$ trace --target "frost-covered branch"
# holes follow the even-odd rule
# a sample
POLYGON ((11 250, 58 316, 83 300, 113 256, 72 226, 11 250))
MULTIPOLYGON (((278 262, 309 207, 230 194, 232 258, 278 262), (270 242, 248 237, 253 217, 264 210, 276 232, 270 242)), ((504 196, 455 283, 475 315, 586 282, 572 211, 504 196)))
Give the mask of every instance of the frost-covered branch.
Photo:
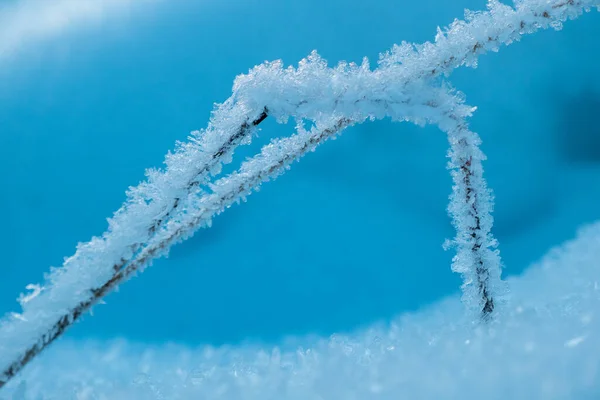
MULTIPOLYGON (((2 342, 0 349, 0 358, 15 359, 4 371, 4 383, 10 379, 30 361, 110 291, 149 265, 154 258, 165 255, 173 244, 190 236, 199 228, 210 225, 212 217, 258 188, 261 183, 279 176, 290 164, 324 141, 357 121, 344 117, 331 116, 321 118, 309 132, 298 126, 299 133, 290 137, 276 140, 264 147, 258 155, 243 163, 239 171, 216 181, 209 185, 211 193, 202 195, 193 192, 178 202, 184 206, 178 206, 171 214, 171 218, 157 228, 149 241, 138 249, 130 262, 123 261, 123 268, 113 268, 111 277, 103 283, 98 283, 87 290, 71 271, 63 269, 57 270, 66 275, 57 277, 70 279, 69 288, 83 298, 75 305, 67 310, 56 307, 68 302, 72 297, 65 299, 59 296, 69 296, 71 292, 64 291, 64 287, 56 283, 23 304, 24 313, 6 322, 0 329, 22 332, 11 342, 2 342), (50 329, 39 329, 50 324, 50 329)), ((465 114, 470 114, 472 108, 456 103, 456 96, 445 89, 433 89, 423 86, 410 98, 406 98, 403 104, 405 118, 409 119, 414 115, 446 115, 452 110, 459 110, 465 114)), ((110 235, 105 235, 105 242, 115 239, 110 235)), ((104 242, 95 242, 97 246, 104 242)), ((93 241, 83 246, 90 246, 93 241)))
MULTIPOLYGON (((25 366, 28 362, 56 339, 72 324, 108 293, 150 264, 154 258, 166 253, 173 244, 190 236, 199 228, 210 225, 213 217, 254 191, 264 182, 275 178, 284 172, 293 161, 297 160, 325 140, 330 138, 353 122, 343 118, 333 120, 334 122, 323 128, 315 127, 309 131, 302 130, 297 134, 287 138, 276 140, 262 149, 261 153, 243 164, 239 171, 218 180, 210 185, 213 193, 196 199, 191 210, 183 218, 169 220, 159 234, 155 235, 136 256, 134 260, 114 273, 112 277, 102 285, 89 291, 86 298, 66 313, 62 315, 48 315, 50 320, 59 316, 59 320, 32 345, 20 354, 16 355, 17 359, 4 371, 3 379, 0 383, 0 387, 25 366)), ((28 321, 19 316, 14 321, 24 327, 28 321)), ((45 315, 38 315, 37 318, 43 319, 45 315)), ((37 319, 34 323, 45 322, 37 319)))
POLYGON ((450 73, 453 69, 463 65, 477 67, 478 56, 489 51, 498 51, 501 45, 507 45, 520 40, 521 36, 549 28, 560 30, 564 21, 579 17, 584 11, 588 12, 594 7, 600 10, 600 0, 515 0, 515 8, 503 4, 496 0, 489 0, 487 12, 465 10, 465 20, 456 20, 444 30, 439 29, 434 43, 428 42, 416 46, 406 42, 395 46, 381 57, 380 64, 400 63, 415 76, 424 77, 437 76, 450 73))
POLYGON ((439 84, 436 78, 462 65, 475 66, 479 55, 519 39, 521 35, 549 27, 558 29, 564 20, 576 17, 591 7, 600 7, 600 0, 522 0, 513 8, 491 1, 487 12, 467 12, 465 21, 456 21, 444 31, 439 30, 435 42, 418 45, 403 43, 380 57, 378 69, 372 70, 366 61, 361 65, 343 63, 332 69, 315 53, 300 63, 298 68, 283 68, 282 62, 266 63, 237 78, 230 98, 216 109, 206 130, 193 133, 188 142, 179 144, 176 151, 166 157, 164 170, 148 170, 146 181, 128 191, 128 199, 109 221, 109 228, 104 234, 78 246, 76 253, 46 277, 46 282, 31 296, 23 297, 21 314, 14 314, 0 322, 0 365, 6 366, 0 374, 0 387, 101 298, 136 272, 142 270, 154 258, 165 253, 172 244, 189 236, 198 227, 209 224, 212 217, 250 192, 263 181, 279 175, 291 162, 348 125, 379 118, 437 123, 448 134, 452 145, 451 158, 455 186, 451 210, 458 232, 456 243, 459 249, 453 268, 467 277, 466 287, 475 287, 475 291, 465 291, 469 303, 479 304, 484 315, 489 315, 493 308, 494 281, 499 281, 499 262, 489 230, 491 226, 491 199, 482 177, 477 136, 466 128, 465 119, 472 111, 444 89, 435 89, 439 84), (249 142, 255 129, 269 115, 281 122, 291 118, 311 121, 317 125, 309 131, 300 130, 297 135, 274 142, 253 159, 243 164, 239 172, 216 181, 206 189, 211 177, 219 173, 222 164, 230 162, 235 146, 249 142))
POLYGON ((458 248, 453 260, 452 270, 463 275, 463 302, 478 317, 485 321, 490 319, 500 300, 507 291, 506 284, 501 279, 501 264, 498 250, 495 249, 498 245, 491 232, 493 221, 492 214, 493 200, 483 175, 482 161, 486 158, 479 148, 480 140, 477 134, 469 130, 466 121, 462 118, 451 116, 444 127, 447 132, 450 144, 449 165, 454 182, 453 191, 448 209, 457 232, 456 239, 451 243, 458 248))

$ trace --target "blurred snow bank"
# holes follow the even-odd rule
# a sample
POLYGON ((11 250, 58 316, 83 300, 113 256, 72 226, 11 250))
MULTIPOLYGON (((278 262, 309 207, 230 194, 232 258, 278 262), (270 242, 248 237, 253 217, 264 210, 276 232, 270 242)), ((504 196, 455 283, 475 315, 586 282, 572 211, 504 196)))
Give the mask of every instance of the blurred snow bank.
POLYGON ((0 3, 0 59, 10 55, 24 44, 38 40, 46 40, 51 37, 58 35, 72 28, 92 23, 98 23, 111 14, 116 13, 131 12, 133 6, 139 7, 159 0, 55 0, 51 1, 45 0, 19 0, 0 3))
POLYGON ((91 399, 296 399, 300 400, 323 399, 577 399, 600 398, 600 325, 597 315, 600 308, 600 221, 580 230, 577 238, 549 252, 547 256, 521 276, 511 279, 512 301, 509 309, 489 328, 472 327, 462 319, 463 309, 458 298, 451 298, 418 313, 401 316, 388 326, 377 326, 345 336, 335 335, 328 339, 302 339, 303 348, 287 343, 280 349, 263 350, 250 345, 225 348, 192 348, 175 345, 151 346, 124 341, 102 342, 60 342, 33 364, 1 394, 1 399, 91 399))

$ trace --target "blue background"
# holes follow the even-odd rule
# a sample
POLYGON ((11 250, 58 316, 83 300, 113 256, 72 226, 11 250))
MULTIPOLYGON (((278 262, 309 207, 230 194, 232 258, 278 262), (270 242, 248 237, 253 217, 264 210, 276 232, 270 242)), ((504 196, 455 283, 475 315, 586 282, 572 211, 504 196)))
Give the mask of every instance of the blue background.
MULTIPOLYGON (((104 232, 107 217, 123 203, 125 188, 142 180, 145 167, 159 166, 166 152, 193 129, 205 128, 214 103, 228 98, 234 76, 265 60, 281 59, 294 65, 314 48, 333 65, 339 60, 358 61, 367 55, 375 66, 378 54, 403 40, 421 42, 433 39, 435 28, 462 17, 463 8, 484 9, 484 0, 360 1, 275 0, 207 1, 179 0, 139 9, 132 16, 108 18, 100 27, 80 28, 55 38, 27 44, 11 58, 0 61, 0 207, 2 211, 0 311, 18 310, 15 299, 28 283, 41 282, 43 273, 73 253, 76 243, 104 232)), ((247 340, 273 343, 285 336, 312 333, 325 335, 355 329, 423 306, 458 291, 461 279, 449 270, 452 253, 442 250, 443 241, 454 234, 445 210, 452 183, 446 168, 446 137, 436 129, 379 121, 347 130, 339 140, 327 143, 296 165, 286 175, 217 218, 212 227, 173 249, 169 260, 159 260, 141 276, 129 282, 67 334, 73 337, 111 338, 119 335, 139 341, 223 344, 247 340)), ((555 245, 573 236, 576 226, 600 218, 600 132, 597 121, 600 104, 599 47, 600 17, 595 13, 566 24, 562 32, 546 31, 525 38, 522 42, 481 58, 478 69, 458 69, 449 80, 478 108, 471 125, 484 139, 486 177, 496 196, 495 228, 507 274, 517 274, 555 245)), ((239 152, 238 161, 252 154, 272 137, 290 134, 293 127, 267 122, 254 145, 239 152)))

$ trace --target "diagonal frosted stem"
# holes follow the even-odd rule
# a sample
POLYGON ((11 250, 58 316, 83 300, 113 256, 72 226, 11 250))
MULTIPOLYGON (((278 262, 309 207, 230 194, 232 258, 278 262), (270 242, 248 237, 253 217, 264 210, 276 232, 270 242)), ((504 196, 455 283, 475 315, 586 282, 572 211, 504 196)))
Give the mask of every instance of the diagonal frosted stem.
POLYGON ((276 140, 263 148, 260 154, 242 164, 240 170, 211 184, 212 193, 197 199, 192 210, 188 210, 185 218, 169 220, 161 230, 156 232, 154 236, 133 260, 114 272, 110 279, 100 286, 90 291, 88 296, 59 318, 48 331, 44 332, 39 339, 16 358, 0 375, 0 389, 36 356, 60 336, 75 322, 94 305, 115 288, 149 265, 157 257, 166 253, 171 246, 189 236, 199 228, 209 225, 213 217, 254 191, 264 182, 274 179, 286 171, 292 162, 297 161, 308 152, 314 150, 318 145, 340 132, 354 122, 343 117, 323 129, 314 128, 310 131, 303 131, 290 137, 276 140))

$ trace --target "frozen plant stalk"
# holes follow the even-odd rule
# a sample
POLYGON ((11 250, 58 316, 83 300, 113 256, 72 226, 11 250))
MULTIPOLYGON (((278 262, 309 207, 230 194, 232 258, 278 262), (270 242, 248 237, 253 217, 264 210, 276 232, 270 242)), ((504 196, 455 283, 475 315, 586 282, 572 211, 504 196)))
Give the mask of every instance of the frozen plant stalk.
POLYGON ((452 243, 456 248, 457 252, 453 259, 452 270, 463 275, 463 301, 467 308, 483 321, 489 321, 500 300, 506 292, 506 285, 501 279, 501 265, 497 243, 490 232, 494 221, 492 216, 493 198, 483 177, 482 161, 486 158, 479 148, 480 139, 477 134, 469 130, 466 122, 459 120, 448 132, 448 139, 450 143, 449 158, 449 167, 454 183, 450 203, 448 209, 457 232, 455 239, 452 243))
POLYGON ((445 31, 439 30, 434 42, 417 45, 402 43, 381 56, 378 67, 372 70, 367 61, 360 65, 341 63, 332 69, 315 53, 300 62, 298 68, 284 68, 281 62, 266 63, 235 79, 232 96, 215 110, 207 128, 194 134, 166 157, 164 170, 148 170, 146 181, 128 191, 128 199, 109 221, 109 227, 102 235, 79 245, 76 252, 46 277, 46 281, 31 295, 21 298, 22 313, 11 313, 0 321, 0 388, 4 385, 109 292, 151 264, 153 259, 166 254, 171 246, 193 234, 195 230, 210 224, 213 217, 257 189, 261 183, 279 176, 295 161, 347 127, 371 119, 391 118, 396 121, 428 122, 437 125, 448 134, 451 147, 450 162, 454 184, 449 210, 458 233, 453 243, 457 249, 452 268, 464 276, 463 299, 479 320, 489 321, 497 310, 498 302, 505 290, 500 279, 500 263, 495 241, 490 234, 492 199, 483 179, 478 136, 469 130, 466 121, 473 109, 464 105, 457 95, 440 88, 440 77, 463 65, 475 66, 480 55, 517 41, 523 35, 551 27, 558 29, 565 20, 575 18, 592 7, 600 8, 600 0, 520 0, 512 7, 490 0, 486 12, 467 12, 464 21, 455 20, 445 31), (262 149, 260 154, 247 161, 235 173, 216 179, 222 165, 229 162, 236 146, 249 143, 255 130, 267 117, 282 121, 292 118, 298 121, 297 135, 276 140, 262 149), (311 121, 313 127, 307 132, 303 127, 303 121, 311 121))

